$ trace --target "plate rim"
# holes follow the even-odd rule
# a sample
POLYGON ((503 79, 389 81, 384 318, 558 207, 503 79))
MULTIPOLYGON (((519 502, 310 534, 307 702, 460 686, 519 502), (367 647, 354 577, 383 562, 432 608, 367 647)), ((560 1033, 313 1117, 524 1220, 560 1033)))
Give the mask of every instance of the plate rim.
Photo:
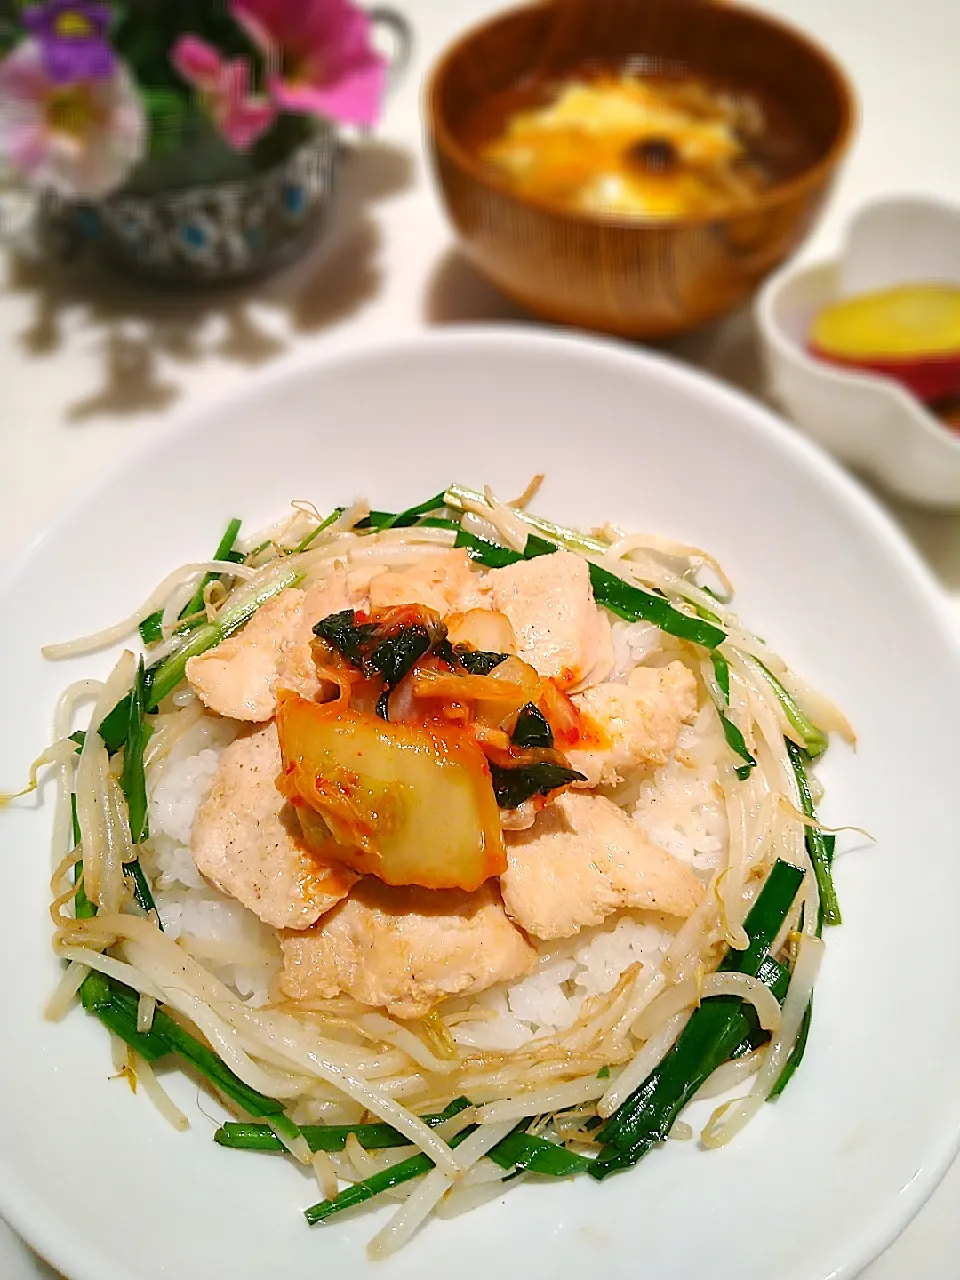
POLYGON ((60 533, 86 504, 131 469, 157 454, 203 419, 274 384, 341 365, 358 364, 433 347, 509 346, 512 355, 518 347, 580 351, 593 358, 650 367, 676 384, 690 382, 739 409, 796 456, 824 472, 829 483, 834 484, 922 584, 928 602, 944 629, 944 638, 960 657, 960 638, 953 630, 946 595, 928 564, 877 498, 822 446, 757 397, 670 353, 627 343, 620 339, 565 330, 544 330, 531 322, 510 322, 461 324, 394 337, 351 341, 320 353, 295 350, 266 368, 256 369, 245 382, 198 404, 186 404, 114 460, 63 504, 58 514, 33 533, 0 572, 0 592, 19 574, 24 564, 48 539, 60 533))
MULTIPOLYGON (((950 615, 947 595, 922 557, 880 502, 818 444, 798 431, 768 405, 707 372, 663 352, 630 346, 615 339, 543 330, 529 323, 466 324, 399 337, 354 342, 320 353, 298 351, 255 373, 239 386, 200 404, 182 406, 145 439, 138 442, 74 494, 55 517, 32 536, 0 573, 0 598, 49 539, 57 538, 96 497, 202 422, 228 410, 230 405, 293 379, 322 377, 329 368, 366 364, 435 348, 504 349, 513 357, 521 349, 570 354, 647 370, 676 387, 691 385, 704 395, 726 403, 756 431, 774 437, 785 450, 813 470, 868 527, 886 551, 913 580, 938 628, 938 637, 960 673, 960 641, 950 615)), ((73 1258, 69 1242, 53 1226, 57 1215, 20 1190, 16 1175, 0 1149, 0 1213, 14 1232, 42 1259, 71 1280, 136 1280, 136 1273, 104 1260, 94 1239, 82 1246, 85 1257, 73 1258)), ((923 1167, 898 1194, 890 1214, 879 1213, 849 1235, 850 1256, 834 1270, 829 1280, 852 1280, 895 1241, 936 1189, 960 1152, 960 1098, 953 1122, 944 1126, 944 1141, 929 1150, 923 1167)))

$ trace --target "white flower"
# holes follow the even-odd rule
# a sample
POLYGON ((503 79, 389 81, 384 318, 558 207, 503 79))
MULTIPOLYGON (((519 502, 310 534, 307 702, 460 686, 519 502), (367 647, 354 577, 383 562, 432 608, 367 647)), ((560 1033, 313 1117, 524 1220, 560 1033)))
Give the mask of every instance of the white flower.
POLYGON ((58 87, 48 76, 39 42, 27 39, 0 63, 0 154, 28 185, 51 190, 69 198, 98 199, 121 187, 146 152, 147 128, 142 104, 131 74, 119 60, 109 79, 83 82, 58 87))

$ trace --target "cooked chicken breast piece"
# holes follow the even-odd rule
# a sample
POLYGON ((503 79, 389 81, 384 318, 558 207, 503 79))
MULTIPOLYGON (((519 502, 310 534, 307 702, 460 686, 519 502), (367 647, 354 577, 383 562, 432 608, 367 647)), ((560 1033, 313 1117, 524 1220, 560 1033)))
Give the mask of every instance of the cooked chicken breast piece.
POLYGON ((322 618, 350 607, 345 571, 337 565, 327 582, 305 592, 291 587, 265 603, 242 630, 205 653, 190 659, 186 666, 186 678, 196 694, 207 707, 221 715, 240 720, 263 722, 275 715, 277 688, 287 688, 309 698, 315 696, 319 687, 311 652, 312 626, 322 618))
POLYGON ((587 730, 603 745, 587 748, 571 748, 567 753, 571 767, 584 774, 587 780, 577 786, 590 789, 600 786, 615 786, 634 770, 662 765, 675 748, 683 725, 693 721, 697 712, 697 687, 694 675, 682 662, 675 661, 662 668, 638 667, 630 674, 627 684, 610 683, 597 686, 575 696, 573 700, 585 719, 587 730))
POLYGON ((340 864, 327 864, 303 846, 296 815, 276 788, 275 780, 282 767, 277 729, 272 722, 226 747, 208 797, 200 809, 192 833, 191 848, 197 869, 220 890, 252 910, 262 921, 277 928, 307 929, 346 896, 358 877, 340 864))
POLYGON ((605 797, 566 792, 542 811, 531 829, 505 833, 509 867, 500 880, 506 911, 526 933, 545 940, 573 936, 583 928, 599 924, 612 913, 625 908, 644 908, 683 918, 689 916, 703 897, 703 885, 688 866, 648 841, 626 813, 605 797))
POLYGON ((597 683, 609 674, 613 660, 609 619, 595 604, 587 561, 568 551, 558 552, 490 571, 484 582, 491 595, 493 608, 505 614, 512 625, 518 641, 517 655, 544 676, 554 677, 562 687, 569 690, 597 683))
POLYGON ((326 999, 344 992, 364 1004, 383 1008, 396 1017, 407 1019, 422 1017, 444 998, 477 993, 499 982, 512 980, 532 971, 538 954, 507 916, 495 886, 488 883, 473 893, 389 887, 372 877, 364 879, 344 902, 307 932, 284 934, 281 939, 284 967, 280 982, 283 993, 295 1001, 326 999))
POLYGON ((475 608, 490 608, 489 598, 482 586, 482 576, 474 569, 466 550, 453 549, 425 559, 420 563, 403 570, 388 570, 373 578, 369 584, 370 608, 376 609, 407 604, 420 604, 444 616, 451 612, 463 612, 475 608))

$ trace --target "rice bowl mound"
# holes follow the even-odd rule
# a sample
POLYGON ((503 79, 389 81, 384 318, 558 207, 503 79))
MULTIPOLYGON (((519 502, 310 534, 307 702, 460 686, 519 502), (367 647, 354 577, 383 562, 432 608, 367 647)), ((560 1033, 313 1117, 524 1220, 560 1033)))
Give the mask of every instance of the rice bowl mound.
POLYGON ((48 762, 59 774, 54 890, 55 946, 67 965, 50 1011, 61 1016, 76 998, 111 1029, 120 1064, 178 1128, 184 1123, 151 1064, 176 1054, 207 1080, 233 1116, 216 1134, 221 1145, 282 1150, 315 1170, 324 1198, 305 1212, 313 1224, 385 1191, 405 1202, 371 1247, 377 1256, 398 1249, 431 1212, 462 1212, 531 1174, 604 1177, 633 1165, 666 1138, 695 1094, 746 1081, 749 1092, 713 1115, 702 1139, 721 1146, 786 1085, 802 1058, 825 924, 840 922, 830 872, 834 843, 814 817, 819 788, 811 766, 833 732, 852 737, 845 719, 730 611, 730 582, 706 551, 610 527, 585 533, 535 517, 518 504, 455 487, 393 516, 358 502, 324 519, 308 505, 245 539, 233 521, 213 558, 174 572, 131 620, 48 654, 73 657, 139 627, 146 658, 125 651, 107 682, 72 685, 59 704, 48 762), (95 698, 87 729, 75 731, 75 707, 95 698))
MULTIPOLYGON (((236 725, 208 713, 200 715, 148 774, 151 839, 141 847, 140 858, 154 886, 154 898, 166 932, 207 965, 245 1001, 255 1007, 266 1004, 282 963, 275 936, 255 915, 205 881, 197 869, 190 850, 190 838, 197 813, 208 794, 224 747, 236 736, 236 725)), ((648 977, 657 969, 676 932, 676 923, 654 912, 623 911, 561 943, 541 944, 537 970, 526 979, 492 988, 464 1009, 453 1012, 455 1043, 480 1050, 508 1051, 572 1025, 588 997, 609 993, 632 965, 643 965, 648 977)), ((641 830, 664 851, 691 864, 708 883, 726 838, 726 820, 715 760, 717 744, 710 741, 711 711, 704 707, 694 724, 684 729, 669 761, 645 777, 620 801, 641 830)), ((652 647, 649 624, 613 624, 614 649, 623 658, 612 675, 623 679, 638 665, 661 665, 675 656, 658 641, 652 647), (638 640, 644 647, 641 661, 634 660, 638 640)))

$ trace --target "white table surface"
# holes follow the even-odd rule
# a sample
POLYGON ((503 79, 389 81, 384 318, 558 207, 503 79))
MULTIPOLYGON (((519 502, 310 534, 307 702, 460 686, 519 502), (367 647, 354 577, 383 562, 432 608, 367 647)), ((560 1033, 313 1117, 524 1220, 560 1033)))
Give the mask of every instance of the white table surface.
MULTIPOLYGON (((233 391, 269 362, 295 352, 307 355, 440 324, 522 318, 458 254, 428 181, 420 143, 419 97, 423 70, 454 33, 497 5, 489 0, 398 0, 418 28, 416 64, 393 100, 378 137, 344 164, 336 211, 315 255, 272 281, 248 291, 204 299, 147 294, 81 267, 68 271, 19 267, 0 261, 0 532, 7 556, 24 547, 69 498, 116 460, 137 449, 170 414, 233 391)), ((850 71, 861 97, 863 128, 831 203, 805 255, 831 255, 850 212, 867 198, 890 191, 931 192, 960 199, 960 0, 762 0, 763 6, 809 29, 828 45, 850 71)), ((960 1162, 899 1240, 864 1273, 865 1280, 957 1280, 960 1270, 960 1162)), ((672 351, 759 395, 763 393, 750 317, 744 312, 701 334, 672 343, 672 351)), ((960 621, 960 518, 886 504, 930 563, 960 621)), ((6 1280, 55 1280, 51 1272, 0 1222, 0 1277, 6 1280)))

